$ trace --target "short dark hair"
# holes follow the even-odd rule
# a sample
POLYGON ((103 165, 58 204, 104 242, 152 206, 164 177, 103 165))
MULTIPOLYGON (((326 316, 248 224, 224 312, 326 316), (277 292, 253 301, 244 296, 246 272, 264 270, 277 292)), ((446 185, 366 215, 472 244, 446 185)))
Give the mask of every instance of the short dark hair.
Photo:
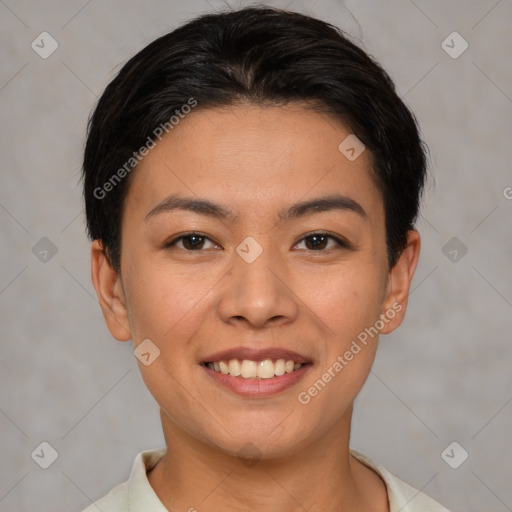
POLYGON ((396 93, 392 80, 376 61, 346 37, 338 27, 305 15, 267 7, 252 7, 234 11, 201 15, 151 43, 129 60, 106 88, 89 121, 83 166, 84 192, 88 233, 91 239, 100 239, 113 269, 120 270, 121 225, 124 200, 141 150, 154 140, 159 127, 172 130, 171 118, 182 111, 185 105, 197 105, 198 109, 235 105, 247 102, 260 105, 283 105, 294 102, 312 105, 317 111, 330 114, 353 132, 371 153, 373 177, 382 195, 384 204, 388 263, 392 268, 406 244, 408 230, 413 229, 426 176, 426 147, 420 137, 415 117, 396 93))

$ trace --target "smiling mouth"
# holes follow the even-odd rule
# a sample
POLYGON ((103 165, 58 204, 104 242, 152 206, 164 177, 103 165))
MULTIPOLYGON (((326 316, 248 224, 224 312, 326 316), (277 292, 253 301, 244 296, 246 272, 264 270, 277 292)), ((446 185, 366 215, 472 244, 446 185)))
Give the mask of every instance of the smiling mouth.
POLYGON ((222 374, 245 379, 269 379, 291 373, 311 363, 298 363, 291 359, 266 359, 258 361, 245 359, 231 359, 202 363, 208 368, 222 374))

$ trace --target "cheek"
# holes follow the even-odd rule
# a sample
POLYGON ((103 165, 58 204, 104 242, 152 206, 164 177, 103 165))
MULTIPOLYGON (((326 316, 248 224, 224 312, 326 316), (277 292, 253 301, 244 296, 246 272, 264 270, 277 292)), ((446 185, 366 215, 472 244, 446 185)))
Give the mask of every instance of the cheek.
POLYGON ((367 327, 374 324, 379 317, 384 286, 384 279, 375 265, 365 265, 364 267, 338 269, 334 272, 327 273, 322 276, 318 276, 307 278, 303 285, 301 294, 310 308, 323 320, 328 327, 337 349, 341 349, 345 344, 367 327))
POLYGON ((145 338, 158 340, 162 343, 168 342, 170 338, 175 338, 177 332, 186 337, 187 326, 196 325, 197 315, 201 313, 208 302, 209 294, 218 279, 215 272, 204 273, 198 272, 183 272, 183 268, 175 269, 172 265, 152 260, 150 256, 146 255, 137 259, 127 272, 125 282, 129 319, 135 343, 145 338))
POLYGON ((320 351, 321 359, 317 367, 298 392, 297 400, 307 410, 310 418, 321 418, 318 428, 327 428, 335 422, 346 412, 361 389, 369 374, 376 354, 379 333, 373 329, 379 317, 381 302, 381 280, 378 273, 368 269, 359 273, 349 272, 347 276, 340 275, 323 284, 322 293, 313 294, 309 305, 330 329, 324 341, 324 349, 320 351))
MULTIPOLYGON (((350 400, 355 397, 365 381, 373 363, 378 343, 378 331, 374 328, 381 312, 382 291, 385 281, 377 266, 366 265, 357 269, 348 269, 333 274, 322 279, 316 293, 304 295, 309 297, 308 305, 323 321, 329 330, 325 339, 318 370, 314 375, 315 383, 320 379, 328 382, 329 391, 322 393, 323 397, 316 402, 319 406, 327 400, 339 400, 344 397, 350 400)), ((321 384, 316 388, 323 389, 321 384)))
POLYGON ((140 260, 127 277, 127 294, 129 309, 129 319, 134 341, 134 346, 138 346, 144 339, 150 339, 158 349, 158 357, 146 367, 140 360, 138 364, 144 382, 158 404, 172 416, 173 421, 184 426, 186 422, 180 415, 180 411, 190 410, 190 396, 200 396, 200 391, 195 388, 194 373, 194 352, 190 350, 190 342, 200 323, 205 319, 207 312, 212 309, 211 297, 208 293, 215 283, 215 278, 206 276, 187 274, 153 261, 147 256, 140 260))

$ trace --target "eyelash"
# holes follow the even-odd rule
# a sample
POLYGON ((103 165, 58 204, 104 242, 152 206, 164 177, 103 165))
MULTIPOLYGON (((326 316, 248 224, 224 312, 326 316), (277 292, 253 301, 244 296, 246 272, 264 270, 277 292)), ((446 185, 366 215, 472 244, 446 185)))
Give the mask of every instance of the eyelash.
MULTIPOLYGON (((294 247, 309 238, 315 236, 325 236, 329 239, 335 242, 339 249, 348 249, 352 248, 351 244, 343 238, 336 236, 324 231, 314 231, 303 236, 298 241, 294 243, 294 247)), ((170 241, 165 244, 165 248, 171 248, 184 239, 189 237, 196 236, 206 240, 208 240, 216 245, 219 245, 204 234, 199 232, 190 232, 179 236, 170 241)), ((188 252, 201 252, 202 248, 195 251, 184 248, 179 248, 188 252)), ((317 250, 311 249, 310 252, 323 252, 329 249, 319 249, 317 250)), ((328 248, 332 250, 332 247, 328 248)))

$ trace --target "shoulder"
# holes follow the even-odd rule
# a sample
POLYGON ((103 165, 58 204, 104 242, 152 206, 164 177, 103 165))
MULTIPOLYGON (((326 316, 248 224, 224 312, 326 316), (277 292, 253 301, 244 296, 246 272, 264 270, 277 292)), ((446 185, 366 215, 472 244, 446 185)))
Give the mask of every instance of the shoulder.
POLYGON ((96 501, 82 512, 128 512, 133 511, 142 512, 146 510, 151 510, 151 512, 165 512, 165 508, 156 495, 151 487, 147 478, 147 471, 151 469, 165 453, 165 449, 159 449, 142 452, 137 455, 134 461, 129 479, 113 488, 108 494, 96 501))
POLYGON ((128 482, 120 484, 114 488, 106 495, 89 506, 82 512, 126 512, 129 510, 128 505, 128 482))
POLYGON ((387 488, 390 512, 449 512, 445 507, 419 490, 416 489, 389 472, 385 467, 366 456, 354 450, 350 450, 351 455, 375 471, 382 479, 385 483, 387 488))

